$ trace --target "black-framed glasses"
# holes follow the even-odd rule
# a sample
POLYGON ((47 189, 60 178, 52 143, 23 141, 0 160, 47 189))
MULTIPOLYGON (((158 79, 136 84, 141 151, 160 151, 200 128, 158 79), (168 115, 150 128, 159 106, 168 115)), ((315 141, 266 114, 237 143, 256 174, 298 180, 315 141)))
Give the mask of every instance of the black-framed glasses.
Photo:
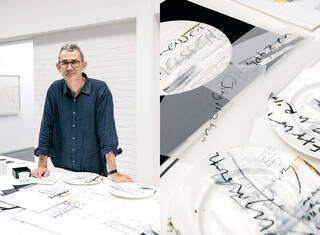
POLYGON ((67 68, 69 64, 74 68, 78 68, 80 64, 80 61, 78 60, 73 60, 69 61, 59 61, 60 66, 64 67, 62 68, 67 68))

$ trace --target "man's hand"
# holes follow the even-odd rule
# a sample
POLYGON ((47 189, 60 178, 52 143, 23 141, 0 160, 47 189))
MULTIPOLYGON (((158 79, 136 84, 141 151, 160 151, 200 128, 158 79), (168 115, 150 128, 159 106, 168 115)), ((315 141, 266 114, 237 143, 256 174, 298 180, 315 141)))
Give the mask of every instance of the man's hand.
POLYGON ((122 182, 134 182, 134 181, 130 176, 119 174, 121 173, 115 173, 111 175, 112 182, 113 181, 117 183, 122 182))
POLYGON ((32 176, 36 177, 37 178, 41 178, 42 176, 44 177, 48 177, 50 173, 50 169, 49 171, 46 167, 41 166, 35 169, 31 172, 32 176))
MULTIPOLYGON (((106 159, 108 168, 110 172, 114 170, 116 170, 116 161, 114 153, 111 150, 109 153, 105 154, 106 159)), ((134 182, 132 178, 130 176, 124 175, 121 174, 117 172, 118 173, 114 173, 110 175, 109 175, 113 181, 118 183, 119 182, 134 182)))

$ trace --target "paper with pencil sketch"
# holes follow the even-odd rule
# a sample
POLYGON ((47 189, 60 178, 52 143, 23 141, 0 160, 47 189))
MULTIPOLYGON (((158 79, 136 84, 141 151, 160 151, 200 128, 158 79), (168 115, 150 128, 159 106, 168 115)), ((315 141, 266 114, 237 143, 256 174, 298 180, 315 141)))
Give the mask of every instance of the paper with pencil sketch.
POLYGON ((63 202, 72 198, 77 195, 90 189, 90 188, 86 187, 82 187, 78 186, 79 187, 72 186, 62 183, 58 183, 54 185, 32 185, 29 187, 22 189, 15 193, 0 198, 1 201, 24 208, 29 209, 33 211, 40 212, 57 205, 63 202))

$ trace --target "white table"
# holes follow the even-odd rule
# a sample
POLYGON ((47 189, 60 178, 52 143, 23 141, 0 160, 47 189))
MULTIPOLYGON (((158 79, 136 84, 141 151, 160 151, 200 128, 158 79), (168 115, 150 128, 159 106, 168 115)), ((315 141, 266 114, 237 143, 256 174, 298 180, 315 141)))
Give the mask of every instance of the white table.
MULTIPOLYGON (((155 223, 155 221, 159 221, 160 193, 158 187, 154 196, 144 199, 126 199, 113 196, 108 192, 111 182, 107 177, 103 177, 103 181, 95 185, 84 186, 89 190, 76 196, 71 200, 79 200, 86 203, 85 208, 89 207, 98 213, 102 213, 99 208, 106 208, 104 213, 109 220, 114 216, 114 220, 123 223, 127 220, 128 224, 133 221, 143 227, 147 228, 146 233, 153 234, 150 225, 155 223), (90 196, 98 195, 101 201, 91 201, 90 196), (90 198, 85 202, 84 198, 90 198), (109 205, 110 210, 104 204, 109 205)), ((83 221, 87 221, 83 215, 78 217, 77 214, 63 223, 59 222, 59 226, 54 225, 58 220, 47 218, 45 214, 47 210, 35 216, 34 218, 39 218, 39 220, 23 222, 16 219, 23 213, 36 213, 25 209, 18 208, 10 210, 0 211, 0 228, 1 234, 69 234, 73 233, 82 234, 89 234, 87 233, 99 234, 101 228, 97 224, 104 220, 99 218, 100 222, 96 223, 91 221, 88 225, 83 221)), ((12 167, 28 166, 31 170, 36 168, 36 163, 24 161, 0 155, 0 159, 6 159, 14 162, 7 165, 7 175, 0 177, 0 189, 5 189, 7 185, 17 184, 18 182, 12 175, 12 167)), ((71 172, 64 169, 52 167, 51 169, 51 175, 56 177, 62 177, 71 172)), ((111 234, 123 234, 116 229, 111 234)), ((91 215, 87 216, 94 216, 91 209, 91 215)), ((60 178, 55 184, 62 180, 60 178)))

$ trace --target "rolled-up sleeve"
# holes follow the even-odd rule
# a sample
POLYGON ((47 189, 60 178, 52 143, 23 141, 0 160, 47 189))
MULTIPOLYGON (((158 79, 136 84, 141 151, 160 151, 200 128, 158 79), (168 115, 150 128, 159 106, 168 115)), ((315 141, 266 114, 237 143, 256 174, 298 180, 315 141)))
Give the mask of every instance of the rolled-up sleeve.
POLYGON ((53 135, 52 137, 53 129, 53 112, 52 101, 51 92, 52 88, 51 86, 48 90, 46 97, 44 109, 42 119, 39 137, 39 141, 38 146, 33 153, 37 156, 42 155, 49 156, 53 146, 52 147, 53 139, 52 141, 53 135))
POLYGON ((99 99, 98 99, 96 116, 97 134, 99 139, 100 145, 100 149, 102 156, 103 156, 111 151, 113 151, 115 155, 117 155, 118 139, 114 118, 114 112, 112 95, 107 86, 100 88, 99 93, 99 99))

